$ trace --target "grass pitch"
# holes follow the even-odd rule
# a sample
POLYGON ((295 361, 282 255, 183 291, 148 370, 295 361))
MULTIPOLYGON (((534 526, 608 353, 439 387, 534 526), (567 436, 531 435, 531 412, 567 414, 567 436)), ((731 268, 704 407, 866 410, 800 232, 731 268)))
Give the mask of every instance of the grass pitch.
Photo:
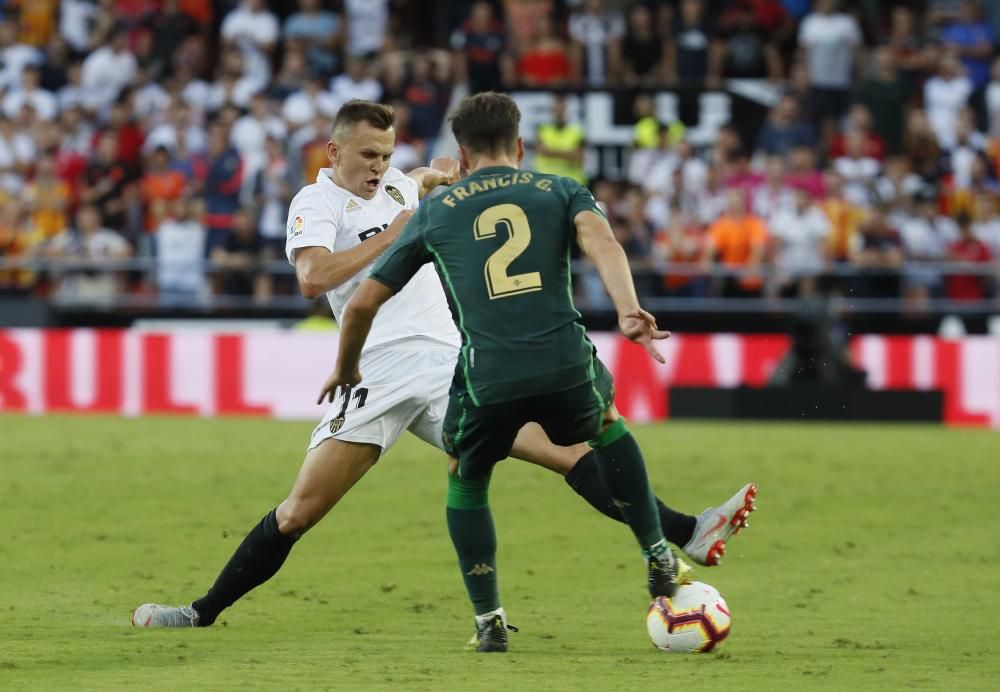
POLYGON ((140 631, 129 627, 129 609, 147 600, 183 604, 202 594, 248 529, 287 493, 312 426, 274 421, 0 417, 0 690, 78 689, 613 690, 994 689, 1000 676, 1000 645, 996 506, 1000 477, 1000 436, 990 432, 902 426, 679 424, 637 428, 657 491, 670 505, 694 513, 727 497, 749 478, 757 481, 761 490, 751 529, 734 539, 722 567, 697 572, 726 596, 733 613, 733 633, 717 655, 671 656, 654 651, 644 633, 644 569, 628 529, 596 514, 554 475, 518 462, 504 462, 493 477, 492 500, 500 541, 499 571, 505 607, 522 632, 513 635, 508 655, 478 656, 460 651, 473 625, 442 515, 446 473, 439 453, 413 438, 404 438, 325 520, 297 545, 281 573, 204 630, 140 631))

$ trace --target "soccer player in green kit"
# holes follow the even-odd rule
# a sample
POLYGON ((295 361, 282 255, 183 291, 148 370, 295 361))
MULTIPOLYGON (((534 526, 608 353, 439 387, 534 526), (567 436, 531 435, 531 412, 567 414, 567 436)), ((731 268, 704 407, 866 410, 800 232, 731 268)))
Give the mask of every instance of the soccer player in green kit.
POLYGON ((568 445, 588 441, 596 454, 602 476, 638 541, 647 562, 649 595, 671 597, 692 569, 672 553, 664 536, 641 452, 613 404, 613 381, 581 326, 572 298, 570 250, 574 232, 582 250, 593 261, 618 313, 621 332, 663 363, 653 341, 669 337, 639 305, 626 257, 590 191, 568 178, 517 169, 525 150, 518 133, 520 113, 510 97, 489 92, 465 99, 450 120, 468 177, 422 205, 344 309, 337 368, 324 385, 321 400, 362 381, 358 360, 376 312, 426 263, 433 262, 443 282, 463 342, 454 377, 444 427, 444 443, 450 457, 447 517, 449 530, 476 614, 476 647, 479 652, 507 651, 507 626, 497 587, 495 531, 488 503, 488 487, 493 466, 508 456, 519 428, 537 421, 555 444, 568 445))

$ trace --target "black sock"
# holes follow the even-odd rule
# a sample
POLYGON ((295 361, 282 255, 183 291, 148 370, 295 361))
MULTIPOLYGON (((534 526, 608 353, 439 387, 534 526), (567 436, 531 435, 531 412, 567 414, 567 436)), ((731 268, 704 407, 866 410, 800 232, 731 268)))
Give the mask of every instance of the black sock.
MULTIPOLYGON (((581 458, 565 477, 567 483, 592 506, 603 514, 617 521, 625 523, 625 519, 614 503, 610 492, 601 479, 597 465, 595 452, 591 450, 581 458)), ((656 500, 659 511, 662 529, 667 540, 680 547, 684 546, 692 537, 696 521, 695 517, 676 512, 657 498, 656 500)))
POLYGON ((285 535, 279 531, 276 516, 276 510, 272 510, 249 532, 221 572, 215 583, 205 596, 193 602, 192 606, 199 614, 199 626, 212 625, 220 613, 247 593, 272 577, 284 562, 296 539, 285 535))

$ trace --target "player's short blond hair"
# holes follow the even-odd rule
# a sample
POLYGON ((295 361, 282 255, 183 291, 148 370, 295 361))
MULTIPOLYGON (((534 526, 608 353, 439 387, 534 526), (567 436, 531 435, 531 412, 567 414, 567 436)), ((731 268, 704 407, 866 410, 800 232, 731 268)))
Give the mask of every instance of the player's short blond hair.
POLYGON ((387 130, 393 127, 395 123, 395 114, 391 106, 364 100, 356 99, 348 102, 340 108, 335 117, 332 129, 331 139, 340 139, 346 131, 360 123, 365 122, 377 129, 387 130))

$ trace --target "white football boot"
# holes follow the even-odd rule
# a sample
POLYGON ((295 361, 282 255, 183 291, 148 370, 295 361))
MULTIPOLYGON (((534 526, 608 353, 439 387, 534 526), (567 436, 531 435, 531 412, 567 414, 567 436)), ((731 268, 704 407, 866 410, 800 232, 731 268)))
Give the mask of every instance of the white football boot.
POLYGON ((198 627, 199 615, 195 610, 188 606, 171 607, 151 603, 142 605, 131 612, 131 624, 136 627, 165 627, 169 628, 192 627, 198 627))
POLYGON ((691 539, 681 550, 695 562, 707 566, 714 566, 719 564, 725 551, 726 542, 743 528, 748 527, 748 517, 756 508, 757 486, 753 483, 748 483, 726 502, 717 507, 707 509, 696 518, 696 525, 691 539))

